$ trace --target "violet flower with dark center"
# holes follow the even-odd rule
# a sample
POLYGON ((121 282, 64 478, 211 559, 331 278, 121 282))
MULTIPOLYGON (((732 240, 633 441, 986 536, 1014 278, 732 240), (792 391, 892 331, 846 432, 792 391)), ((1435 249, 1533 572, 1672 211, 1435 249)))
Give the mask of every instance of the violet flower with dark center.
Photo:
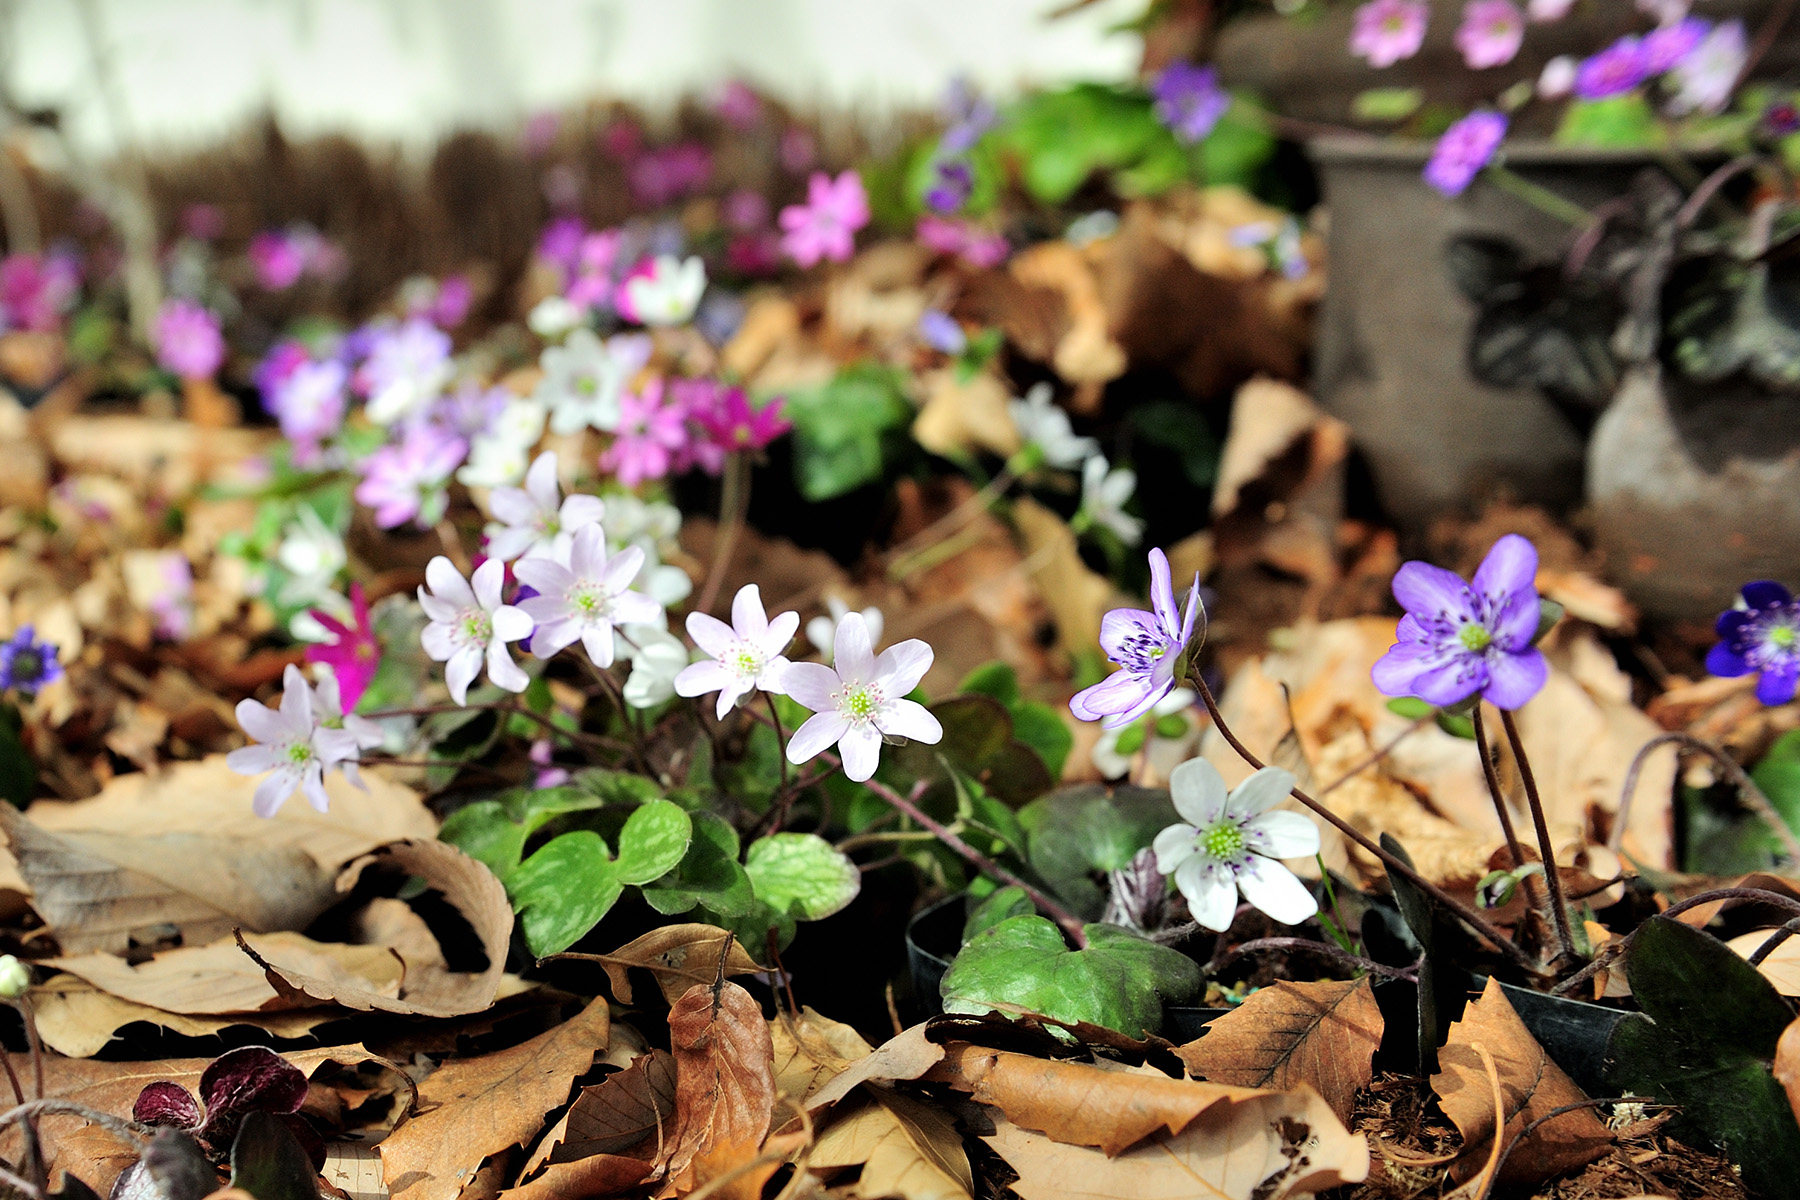
POLYGON ((1759 675, 1756 691, 1759 700, 1772 706, 1793 700, 1800 677, 1800 604, 1783 585, 1768 580, 1744 584, 1739 606, 1721 613, 1715 628, 1721 641, 1710 650, 1705 661, 1708 671, 1719 677, 1736 677, 1754 673, 1759 675))
POLYGON ((1541 615, 1535 583, 1538 556, 1534 546, 1524 537, 1511 533, 1496 541, 1470 583, 1442 568, 1418 561, 1406 562, 1393 579, 1393 594, 1407 611, 1398 624, 1398 642, 1372 668, 1375 687, 1389 696, 1415 696, 1441 708, 1478 696, 1505 710, 1518 709, 1541 690, 1547 678, 1547 661, 1533 643, 1541 615))
POLYGON ((1195 143, 1205 139, 1230 107, 1231 97, 1219 83, 1216 69, 1211 66, 1199 67, 1187 62, 1175 62, 1163 70, 1151 84, 1154 116, 1184 143, 1195 143))
POLYGON ((1069 709, 1079 720, 1101 720, 1103 728, 1117 728, 1131 723, 1154 707, 1177 683, 1176 673, 1200 610, 1198 572, 1183 611, 1177 611, 1168 560, 1161 548, 1150 551, 1152 611, 1116 609, 1104 615, 1099 642, 1111 661, 1122 667, 1106 679, 1073 696, 1069 709))
POLYGON ((31 697, 42 687, 62 677, 63 671, 57 657, 57 647, 37 640, 33 626, 28 624, 20 627, 12 639, 0 643, 0 689, 10 689, 31 697))

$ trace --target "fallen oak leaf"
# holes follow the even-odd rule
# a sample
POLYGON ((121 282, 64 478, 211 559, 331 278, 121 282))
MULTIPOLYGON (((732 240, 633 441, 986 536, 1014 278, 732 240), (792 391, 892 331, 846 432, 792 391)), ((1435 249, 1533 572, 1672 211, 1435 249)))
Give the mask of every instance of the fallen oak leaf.
POLYGON ((1205 1036, 1173 1051, 1198 1078, 1239 1086, 1285 1090, 1306 1082, 1325 1099, 1342 1122, 1349 1123, 1356 1092, 1371 1082, 1373 1056, 1380 1044, 1385 1023, 1368 978, 1354 981, 1279 982, 1252 993, 1241 1006, 1207 1024, 1205 1036))
POLYGON ((807 1157, 807 1170, 828 1176, 846 1168, 861 1167, 857 1180, 845 1186, 848 1195, 871 1198, 900 1197, 904 1200, 969 1200, 974 1184, 966 1152, 953 1122, 942 1112, 895 1093, 883 1093, 828 1127, 820 1136, 807 1157))
POLYGON ((764 970, 728 931, 705 924, 685 923, 659 927, 607 955, 569 952, 548 956, 546 960, 573 960, 598 962, 606 971, 616 999, 622 1004, 632 1004, 633 994, 628 975, 629 968, 640 968, 652 972, 667 1002, 674 1005, 694 986, 709 985, 719 977, 721 952, 728 937, 734 942, 723 967, 726 977, 758 973, 764 970))
POLYGON ((488 1156, 529 1142, 544 1125, 545 1114, 565 1103, 572 1081, 587 1071, 609 1040, 610 1018, 607 1002, 598 998, 571 1020, 515 1047, 475 1058, 448 1060, 419 1086, 420 1112, 380 1143, 381 1156, 391 1195, 419 1200, 454 1200, 488 1156))
POLYGON ((675 1060, 669 1053, 657 1048, 637 1058, 630 1067, 608 1076, 601 1084, 584 1087, 562 1123, 565 1135, 547 1156, 547 1163, 564 1163, 601 1154, 617 1154, 651 1139, 659 1158, 665 1147, 677 1106, 677 1081, 675 1060))
POLYGON ((717 1194, 732 1200, 755 1200, 777 1164, 772 1162, 763 1169, 739 1170, 758 1158, 774 1114, 773 1042, 759 1004, 741 987, 716 974, 716 983, 691 987, 669 1011, 668 1022, 677 1077, 675 1137, 667 1171, 669 1183, 662 1194, 675 1195, 719 1180, 717 1194))
MULTIPOLYGON (((1496 981, 1490 979, 1479 998, 1470 1004, 1462 1020, 1451 1024, 1446 1044, 1439 1052, 1440 1071, 1430 1081, 1444 1111, 1464 1137, 1464 1153, 1451 1167, 1452 1178, 1461 1183, 1477 1173, 1495 1136, 1495 1108, 1488 1098, 1486 1067, 1474 1047, 1479 1043, 1493 1059, 1505 1097, 1505 1141, 1517 1136, 1528 1124, 1558 1108, 1587 1100, 1586 1095, 1550 1058, 1520 1020, 1496 981)), ((1539 1124, 1529 1137, 1506 1156, 1498 1181, 1503 1185, 1532 1184, 1591 1162, 1605 1153, 1612 1137, 1591 1109, 1578 1109, 1539 1124)))
MULTIPOLYGON (((1487 1160, 1480 1172, 1447 1195, 1446 1200, 1481 1200, 1488 1195, 1506 1151, 1500 1138, 1490 1138, 1487 1160)), ((1478 1041, 1469 1043, 1469 1048, 1479 1059, 1490 1086, 1493 1115, 1491 1122, 1493 1127, 1499 1127, 1504 1121, 1505 1099, 1496 1062, 1485 1045, 1478 1041)))

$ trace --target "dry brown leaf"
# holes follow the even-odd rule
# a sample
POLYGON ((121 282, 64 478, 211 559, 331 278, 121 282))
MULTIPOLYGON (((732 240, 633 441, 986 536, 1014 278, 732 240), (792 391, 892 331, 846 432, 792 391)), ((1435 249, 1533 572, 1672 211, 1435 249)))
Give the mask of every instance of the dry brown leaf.
POLYGON ((1055 346, 1051 361, 1058 374, 1071 384, 1097 387, 1123 374, 1127 365, 1125 349, 1113 338, 1095 269, 1081 249, 1063 240, 1042 242, 1021 251, 1010 260, 1007 270, 1027 288, 1042 288, 1059 294, 1064 302, 1068 323, 1055 346))
MULTIPOLYGON (((1800 940, 1789 936, 1758 964, 1758 970, 1783 996, 1800 996, 1800 940)), ((1761 929, 1732 938, 1727 943, 1732 950, 1747 959, 1759 949, 1776 930, 1761 929)))
POLYGON ((1189 1070, 1202 1079, 1239 1086, 1286 1090, 1304 1082, 1321 1094, 1342 1122, 1349 1123, 1356 1093, 1372 1079, 1372 1058, 1379 1045, 1385 1024, 1367 978, 1357 981, 1279 982, 1254 992, 1240 1007, 1208 1024, 1205 1036, 1174 1050, 1189 1070))
MULTIPOLYGON (((208 1036, 234 1026, 253 1026, 279 1039, 301 1038, 323 1023, 342 1018, 337 1010, 290 1011, 266 1013, 236 1013, 215 1017, 200 1017, 172 1012, 124 1000, 76 976, 60 973, 33 987, 30 993, 40 1036, 47 1047, 58 1054, 75 1058, 91 1057, 112 1042, 119 1030, 135 1022, 149 1023, 185 1036, 208 1036)), ((230 954, 248 967, 253 965, 232 944, 230 954)))
POLYGON ((654 1151, 645 1156, 652 1161, 662 1161, 677 1104, 676 1064, 672 1056, 658 1048, 637 1058, 630 1067, 608 1076, 602 1083, 583 1088, 562 1123, 563 1136, 545 1159, 550 1163, 569 1162, 599 1154, 616 1155, 650 1140, 654 1151))
MULTIPOLYGON (((607 973, 616 999, 624 1005, 634 1002, 628 972, 631 967, 649 970, 655 977, 666 1001, 673 1005, 696 985, 710 985, 718 976, 725 939, 730 936, 726 931, 710 925, 688 923, 660 927, 638 938, 609 955, 569 954, 558 957, 599 962, 607 973)), ((763 970, 735 938, 724 969, 727 976, 754 974, 763 970)))
MULTIPOLYGON (((1586 1095, 1549 1057, 1524 1026, 1497 983, 1490 978, 1482 994, 1450 1028, 1446 1046, 1438 1053, 1442 1070, 1430 1080, 1444 1111, 1463 1135, 1464 1153, 1451 1167, 1452 1177, 1460 1182, 1480 1171, 1494 1139, 1495 1114, 1487 1071, 1472 1045, 1479 1042, 1492 1054, 1505 1096, 1506 1140, 1516 1137, 1525 1126, 1555 1109, 1587 1099, 1586 1095)), ((1499 1175, 1501 1185, 1532 1184, 1593 1161, 1605 1153, 1612 1136, 1591 1109, 1580 1109, 1546 1121, 1508 1155, 1499 1175)))
POLYGON ((875 1049, 871 1054, 854 1062, 812 1093, 805 1102, 807 1110, 816 1110, 839 1101, 860 1084, 919 1079, 944 1058, 946 1047, 928 1040, 928 1022, 910 1027, 875 1049))
POLYGON ((350 1200, 387 1200, 388 1195, 378 1149, 374 1146, 345 1142, 330 1142, 326 1148, 326 1161, 319 1175, 329 1184, 348 1196, 350 1200))
POLYGON ((759 1004, 742 987, 717 977, 719 957, 715 951, 715 983, 693 985, 672 1007, 667 1018, 677 1071, 677 1106, 675 1132, 665 1194, 678 1194, 719 1180, 715 1194, 730 1200, 755 1200, 779 1162, 744 1169, 759 1157, 774 1111, 773 1044, 759 1004))
POLYGON ((899 1197, 903 1200, 969 1200, 974 1185, 971 1169, 956 1126, 943 1112, 897 1094, 887 1092, 826 1128, 807 1156, 808 1169, 828 1176, 844 1168, 861 1167, 859 1178, 844 1189, 848 1195, 868 1198, 899 1197))
POLYGON ((529 1142, 543 1127, 545 1114, 565 1103, 573 1080, 587 1071, 607 1043, 610 1025, 608 1002, 597 998, 575 1018, 515 1047, 482 1057, 448 1060, 419 1086, 420 1112, 381 1143, 380 1152, 391 1195, 423 1200, 454 1200, 487 1156, 529 1142))
POLYGON ((946 1044, 944 1060, 923 1077, 971 1093, 976 1101, 999 1108, 1014 1123, 1060 1142, 1097 1147, 1108 1156, 1117 1154, 1161 1129, 1176 1134, 1213 1106, 1263 1096, 1262 1090, 1167 1077, 1152 1067, 1109 1069, 1089 1064, 1049 1060, 957 1042, 946 1044))
MULTIPOLYGON (((190 1015, 243 1014, 294 1008, 318 1008, 318 1000, 295 1004, 277 994, 261 968, 240 950, 236 939, 229 938, 210 945, 172 948, 136 966, 110 953, 48 959, 47 965, 74 975, 126 1001, 169 1012, 190 1015)), ((243 936, 257 954, 287 970, 315 975, 341 987, 360 987, 390 997, 399 996, 407 965, 390 947, 318 942, 293 932, 243 936)))
POLYGON ((1782 1085, 1797 1120, 1800 1120, 1800 1019, 1796 1019, 1785 1031, 1778 1041, 1772 1065, 1772 1075, 1782 1085))
POLYGON ((638 1189, 657 1170, 657 1164, 650 1160, 617 1155, 596 1155, 577 1161, 549 1165, 541 1174, 515 1187, 498 1193, 502 1200, 568 1200, 572 1197, 607 1197, 638 1189))
POLYGON ((54 455, 70 469, 108 474, 154 494, 170 497, 182 495, 201 483, 224 480, 267 447, 273 432, 243 429, 205 429, 185 421, 156 419, 133 415, 115 414, 98 416, 72 415, 56 423, 49 435, 54 455))
POLYGON ((830 1081, 852 1065, 873 1053, 873 1048, 850 1026, 823 1017, 809 1007, 803 1007, 798 1018, 785 1010, 769 1024, 772 1041, 775 1085, 778 1093, 803 1104, 830 1081))
POLYGON ((331 1003, 359 1011, 374 1010, 426 1016, 460 1016, 487 1008, 498 996, 515 917, 502 885, 486 866, 445 843, 433 840, 409 840, 386 845, 346 866, 337 883, 338 892, 349 892, 367 868, 388 864, 423 880, 469 921, 488 960, 481 973, 454 972, 429 961, 408 974, 398 996, 389 996, 354 979, 335 979, 266 959, 240 935, 239 944, 264 970, 268 982, 290 1007, 302 1008, 331 1003))
POLYGON ((1012 513, 1026 547, 1033 581, 1055 620, 1058 646, 1072 654, 1086 653, 1098 641, 1102 616, 1109 609, 1130 605, 1107 578, 1091 570, 1081 557, 1075 536, 1065 521, 1050 510, 1027 498, 1016 501, 1012 513))
POLYGON ((1007 407, 1012 393, 999 379, 985 371, 964 382, 950 369, 927 374, 920 380, 927 398, 911 429, 915 440, 928 451, 956 458, 979 449, 1004 457, 1020 449, 1020 436, 1007 407))
POLYGON ((1303 1087, 1291 1094, 1258 1093, 1237 1102, 1216 1105, 1175 1134, 1163 1132, 1113 1158, 1093 1148, 1059 1142, 996 1114, 993 1133, 982 1139, 1020 1174, 1010 1187, 1024 1200, 1191 1200, 1198 1195, 1227 1200, 1277 1200, 1361 1181, 1369 1175, 1368 1141, 1346 1130, 1320 1097, 1303 1087))

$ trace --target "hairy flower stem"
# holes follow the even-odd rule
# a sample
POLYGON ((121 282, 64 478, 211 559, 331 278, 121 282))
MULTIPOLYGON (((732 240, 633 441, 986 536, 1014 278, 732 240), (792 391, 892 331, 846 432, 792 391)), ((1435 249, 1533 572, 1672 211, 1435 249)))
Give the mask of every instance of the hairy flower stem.
MULTIPOLYGON (((983 873, 1002 884, 1021 888, 1033 901, 1035 905, 1057 923, 1078 949, 1086 949, 1088 944, 1082 921, 1067 909, 1042 891, 984 855, 966 842, 954 831, 923 812, 915 802, 873 779, 862 784, 932 834, 941 842, 983 873)), ((822 759, 835 763, 839 761, 836 754, 828 751, 821 754, 822 759)))
MULTIPOLYGON (((1405 877, 1442 907, 1455 915, 1495 948, 1526 972, 1540 976, 1547 974, 1531 957, 1471 908, 1426 879, 1418 872, 1296 786, 1291 792, 1294 798, 1382 863, 1389 872, 1405 877)), ((1261 769, 1266 765, 1240 741, 1224 721, 1216 700, 1200 672, 1196 669, 1191 672, 1192 680, 1220 734, 1240 757, 1254 768, 1261 769)))
POLYGON ((710 614, 721 589, 737 543, 746 524, 751 490, 751 464, 749 455, 742 451, 734 451, 728 455, 723 477, 719 523, 714 544, 711 567, 693 610, 710 614))
MULTIPOLYGON (((1481 704, 1478 700, 1471 712, 1475 740, 1485 780, 1498 817, 1511 859, 1511 868, 1516 871, 1526 865, 1527 861, 1517 835, 1508 805, 1495 768, 1486 732, 1481 704)), ((1547 896, 1541 889, 1535 878, 1527 875, 1522 882, 1531 903, 1541 908, 1547 906, 1547 896)))
POLYGON ((1533 820, 1535 833, 1544 867, 1543 877, 1560 945, 1559 959, 1576 956, 1575 944, 1557 863, 1539 791, 1512 712, 1501 709, 1502 722, 1518 767, 1533 820))

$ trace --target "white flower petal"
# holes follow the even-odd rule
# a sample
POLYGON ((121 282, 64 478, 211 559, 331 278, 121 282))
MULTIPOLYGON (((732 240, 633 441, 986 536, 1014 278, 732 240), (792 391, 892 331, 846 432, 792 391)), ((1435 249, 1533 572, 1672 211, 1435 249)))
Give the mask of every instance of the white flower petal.
POLYGON ((1195 758, 1181 764, 1170 773, 1169 782, 1171 798, 1178 813, 1196 828, 1206 829, 1217 823, 1226 812, 1227 788, 1217 768, 1205 759, 1195 758))
POLYGON ((1197 831, 1195 827, 1187 824, 1176 824, 1166 828, 1156 835, 1152 845, 1158 871, 1165 875, 1172 875, 1181 865, 1198 852, 1196 841, 1197 831))
POLYGON ((452 699, 459 705, 465 705, 468 687, 480 673, 483 659, 481 650, 477 647, 466 647, 459 650, 448 660, 445 670, 446 683, 452 699))
POLYGON ((1249 902, 1275 920, 1288 925, 1300 924, 1318 911, 1316 902, 1308 888, 1291 872, 1275 860, 1252 854, 1250 863, 1237 871, 1237 882, 1249 902))
POLYGON ((936 744, 943 739, 942 723, 921 704, 902 698, 888 701, 883 707, 875 723, 882 734, 905 737, 927 744, 936 744))
POLYGON ((801 724, 791 737, 786 751, 789 762, 798 765, 810 760, 839 740, 849 729, 849 721, 834 711, 825 711, 816 713, 801 724))
POLYGON ((1192 918, 1204 928, 1222 932, 1231 926, 1237 906, 1237 889, 1228 870, 1219 867, 1203 855, 1196 854, 1181 864, 1175 873, 1176 884, 1188 902, 1192 918))
POLYGON ((459 609, 476 606, 475 595, 468 582, 447 556, 439 555, 430 560, 426 568, 427 584, 434 596, 459 609))
POLYGON ((1230 793, 1227 810, 1234 816, 1243 819, 1262 813, 1278 804, 1288 796, 1297 782, 1293 774, 1278 767, 1262 767, 1230 793))
POLYGON ((1319 853, 1321 842, 1319 830, 1312 820, 1302 814, 1289 811, 1267 811, 1246 822, 1245 831, 1253 849, 1272 858, 1279 859, 1310 857, 1319 853))
POLYGON ((839 740, 838 744, 845 776, 855 782, 863 782, 872 777, 879 763, 881 738, 874 728, 865 726, 861 728, 848 728, 839 740))

